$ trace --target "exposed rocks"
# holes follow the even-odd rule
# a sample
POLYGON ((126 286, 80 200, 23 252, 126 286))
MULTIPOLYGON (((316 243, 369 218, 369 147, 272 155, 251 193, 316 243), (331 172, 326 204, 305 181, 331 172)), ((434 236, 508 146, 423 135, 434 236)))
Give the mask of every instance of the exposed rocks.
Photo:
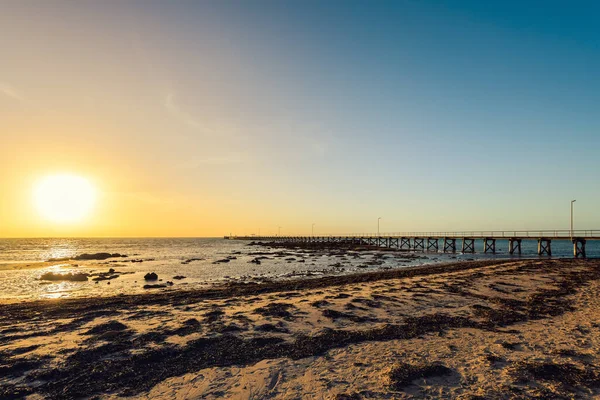
POLYGON ((176 275, 178 276, 175 276, 171 279, 177 280, 181 280, 186 278, 187 277, 180 275, 176 275))
POLYGON ((142 287, 145 289, 152 289, 165 288, 168 286, 165 284, 147 284, 142 287))
POLYGON ((127 255, 123 255, 118 253, 107 253, 101 252, 103 253, 95 253, 89 254, 85 253, 74 257, 73 259, 76 260, 104 260, 110 258, 117 258, 122 257, 120 258, 128 257, 127 255))
POLYGON ((181 264, 188 264, 195 261, 201 261, 205 259, 203 258, 191 258, 181 262, 181 264))

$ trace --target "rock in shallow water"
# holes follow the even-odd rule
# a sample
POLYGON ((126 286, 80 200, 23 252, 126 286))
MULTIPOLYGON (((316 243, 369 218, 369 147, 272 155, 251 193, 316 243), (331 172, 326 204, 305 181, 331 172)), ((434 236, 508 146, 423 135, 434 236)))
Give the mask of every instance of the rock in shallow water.
POLYGON ((48 272, 41 275, 40 280, 57 281, 88 281, 88 274, 82 273, 63 273, 65 274, 58 273, 48 272))
POLYGON ((123 255, 118 253, 97 253, 89 254, 85 253, 72 258, 75 260, 104 260, 108 258, 127 257, 127 255, 123 255))
POLYGON ((154 272, 150 273, 145 274, 144 279, 147 281, 153 281, 158 280, 158 275, 154 272))

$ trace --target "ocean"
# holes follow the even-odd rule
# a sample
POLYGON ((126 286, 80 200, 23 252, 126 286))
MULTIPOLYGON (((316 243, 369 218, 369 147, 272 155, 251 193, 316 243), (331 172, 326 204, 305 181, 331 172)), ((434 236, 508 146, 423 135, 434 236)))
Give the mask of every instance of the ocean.
MULTIPOLYGON (((174 285, 158 290, 181 290, 199 288, 227 282, 291 279, 358 272, 473 259, 509 258, 507 241, 497 240, 497 254, 484 254, 482 240, 477 240, 475 254, 414 253, 418 258, 412 259, 389 257, 382 259, 380 264, 364 266, 370 255, 360 258, 346 257, 324 253, 319 254, 275 256, 280 249, 270 249, 260 246, 250 246, 248 241, 227 240, 219 238, 45 238, 41 239, 0 239, 0 301, 7 302, 53 298, 124 295, 149 292, 144 287, 144 275, 150 272, 157 273, 161 283, 172 281, 174 285), (90 273, 107 272, 110 268, 127 273, 109 281, 55 282, 40 280, 41 275, 47 272, 62 273, 90 273), (125 258, 112 258, 101 261, 61 261, 39 265, 35 264, 54 258, 69 258, 84 253, 96 253, 101 252, 117 253, 129 256, 125 258), (259 264, 251 263, 257 252, 271 252, 274 256, 264 260, 259 264), (229 257, 229 262, 213 263, 229 257), (180 280, 173 280, 173 276, 186 276, 180 280)), ((572 243, 565 241, 552 241, 553 258, 573 258, 572 243)), ((520 258, 537 258, 537 240, 524 240, 522 244, 523 252, 520 258)), ((587 245, 588 258, 600 258, 600 242, 589 241, 587 245)), ((457 240, 457 249, 461 249, 461 243, 457 240)))

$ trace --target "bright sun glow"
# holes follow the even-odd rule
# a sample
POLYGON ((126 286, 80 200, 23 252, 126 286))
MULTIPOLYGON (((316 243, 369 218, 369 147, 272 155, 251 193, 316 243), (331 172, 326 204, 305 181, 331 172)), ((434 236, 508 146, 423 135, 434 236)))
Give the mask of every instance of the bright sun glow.
POLYGON ((71 223, 83 220, 90 212, 95 204, 96 196, 96 191, 92 184, 86 179, 75 175, 62 174, 58 175, 49 176, 40 181, 35 189, 34 196, 35 203, 41 215, 45 218, 54 222, 61 223, 71 223))

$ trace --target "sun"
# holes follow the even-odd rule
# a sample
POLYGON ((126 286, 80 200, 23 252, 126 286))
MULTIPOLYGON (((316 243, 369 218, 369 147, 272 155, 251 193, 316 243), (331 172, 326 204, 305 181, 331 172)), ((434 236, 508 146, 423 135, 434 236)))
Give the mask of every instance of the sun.
POLYGON ((41 216, 46 219, 58 223, 72 223, 81 221, 88 216, 95 204, 96 198, 96 190, 89 180, 81 176, 68 174, 61 174, 44 177, 36 186, 34 192, 34 198, 35 204, 41 216))

